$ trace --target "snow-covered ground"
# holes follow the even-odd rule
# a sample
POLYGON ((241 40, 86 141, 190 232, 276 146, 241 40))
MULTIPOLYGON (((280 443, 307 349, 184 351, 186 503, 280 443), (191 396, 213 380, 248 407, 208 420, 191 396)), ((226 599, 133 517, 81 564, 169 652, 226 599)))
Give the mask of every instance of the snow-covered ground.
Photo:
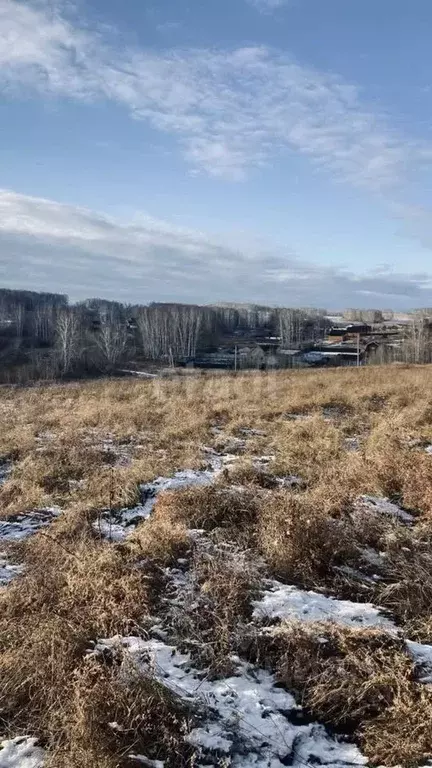
POLYGON ((417 643, 410 640, 406 641, 407 650, 412 657, 415 665, 419 681, 426 684, 432 684, 432 645, 417 643))
POLYGON ((300 768, 307 762, 341 768, 345 766, 366 765, 367 760, 354 745, 336 739, 328 734, 324 727, 316 723, 299 724, 301 712, 292 695, 277 686, 275 679, 269 672, 241 661, 236 657, 231 658, 237 670, 229 677, 213 681, 207 680, 202 671, 193 666, 189 655, 180 653, 176 648, 157 639, 146 640, 136 637, 112 637, 98 642, 92 653, 100 653, 121 646, 132 661, 142 672, 153 675, 165 686, 183 699, 197 706, 197 710, 204 713, 200 725, 192 729, 187 737, 188 742, 201 750, 198 766, 213 766, 218 755, 229 757, 232 768, 281 768, 287 764, 300 768))
POLYGON ((0 742, 0 768, 42 768, 44 759, 44 750, 37 746, 37 739, 29 737, 19 737, 12 739, 0 742))
POLYGON ((43 527, 49 525, 55 517, 56 517, 63 511, 58 507, 52 507, 33 510, 25 514, 15 516, 12 520, 4 521, 0 521, 0 541, 19 541, 27 538, 43 527))
POLYGON ((9 462, 1 462, 0 465, 0 486, 4 484, 6 482, 10 475, 12 471, 12 464, 9 462))
POLYGON ((363 511, 367 511, 386 516, 406 525, 412 524, 415 520, 414 516, 402 509, 397 505, 391 502, 388 498, 369 495, 361 495, 355 503, 355 510, 363 511))
MULTIPOLYGON (((115 637, 98 641, 90 653, 97 654, 122 647, 131 661, 145 674, 151 674, 170 690, 196 706, 200 721, 187 736, 188 742, 199 750, 197 767, 214 766, 221 757, 233 768, 281 768, 287 764, 296 768, 316 764, 333 768, 348 768, 367 764, 367 760, 355 746, 333 736, 322 726, 307 719, 291 694, 281 688, 271 673, 236 657, 231 658, 233 673, 227 677, 215 680, 207 679, 206 671, 195 667, 191 656, 179 651, 170 621, 169 608, 184 610, 187 606, 186 595, 196 589, 190 578, 189 562, 186 558, 176 569, 166 569, 174 591, 165 601, 168 606, 165 618, 157 620, 148 637, 115 637)), ((266 631, 264 624, 293 619, 308 622, 330 621, 354 629, 375 628, 396 636, 399 628, 373 604, 341 600, 272 580, 261 581, 262 597, 253 601, 252 621, 258 632, 266 631)), ((160 493, 210 485, 239 460, 239 451, 234 454, 203 447, 204 469, 185 469, 140 486, 141 505, 115 513, 102 512, 94 528, 115 542, 123 540, 137 525, 150 516, 160 493)), ((0 768, 42 768, 44 753, 33 738, 25 737, 2 742, 0 753, 0 768)), ((50 523, 62 510, 55 508, 34 511, 0 523, 0 543, 21 541, 50 523)), ((369 511, 406 525, 413 525, 416 518, 385 498, 362 495, 354 505, 354 513, 369 511)), ((413 658, 420 681, 432 684, 432 647, 407 641, 407 650, 413 658)), ((21 572, 21 567, 8 559, 7 551, 0 553, 0 584, 5 584, 21 572)), ((149 768, 163 768, 163 763, 137 754, 128 757, 149 768)), ((204 547, 213 546, 205 532, 190 531, 191 541, 204 547)), ((274 478, 279 487, 302 485, 301 478, 294 476, 274 478)), ((266 469, 275 456, 249 457, 256 468, 266 469)), ((365 560, 378 567, 382 557, 374 550, 365 550, 365 560)), ((242 429, 242 444, 246 438, 263 434, 259 430, 242 429)), ((109 440, 105 450, 110 451, 113 444, 109 440)), ((129 667, 124 664, 125 683, 129 667)), ((223 437, 222 430, 217 428, 217 437, 223 437)))
MULTIPOLYGON (((42 528, 47 526, 63 511, 57 507, 51 507, 32 511, 26 514, 16 516, 11 520, 0 521, 0 545, 9 543, 22 541, 33 535, 42 528)), ((0 586, 4 586, 16 576, 22 572, 22 567, 14 563, 11 559, 7 550, 0 550, 0 586)))
POLYGON ((228 454, 221 454, 207 448, 203 448, 209 468, 201 470, 187 469, 176 472, 170 477, 160 477, 151 482, 140 485, 141 504, 133 508, 126 508, 115 513, 103 512, 100 518, 95 524, 96 530, 115 541, 121 541, 135 528, 137 524, 148 518, 152 512, 159 494, 166 491, 178 491, 193 487, 203 487, 212 484, 222 472, 225 466, 229 465, 236 458, 228 454))
POLYGON ((23 569, 21 565, 12 563, 9 558, 7 552, 3 551, 4 552, 0 551, 0 586, 4 586, 10 581, 21 573, 22 573, 23 569))
POLYGON ((291 619, 312 622, 331 621, 348 627, 361 629, 373 627, 381 629, 392 634, 396 634, 398 630, 394 623, 381 614, 378 608, 369 603, 358 603, 347 600, 340 600, 311 591, 301 590, 294 586, 283 584, 277 581, 271 581, 261 599, 253 602, 254 610, 253 615, 254 619, 262 621, 287 620, 291 619))

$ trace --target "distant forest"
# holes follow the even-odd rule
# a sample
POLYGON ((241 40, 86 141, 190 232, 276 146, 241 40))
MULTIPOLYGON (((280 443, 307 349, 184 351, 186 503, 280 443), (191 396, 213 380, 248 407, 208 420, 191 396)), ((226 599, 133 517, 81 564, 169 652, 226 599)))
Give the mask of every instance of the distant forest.
MULTIPOLYGON (((210 359, 219 367, 233 367, 234 349, 240 351, 235 356, 236 368, 280 367, 294 365, 288 353, 321 348, 332 322, 325 309, 311 309, 273 308, 255 305, 227 304, 204 306, 170 303, 152 303, 148 305, 131 305, 95 298, 71 304, 66 295, 19 290, 0 289, 0 383, 25 383, 33 381, 115 375, 138 370, 151 371, 190 365, 211 367, 210 359)), ((388 363, 396 361, 420 363, 432 362, 432 308, 412 313, 407 324, 400 324, 390 311, 368 310, 345 310, 345 321, 367 324, 377 329, 394 324, 393 336, 379 344, 366 362, 388 363)))
MULTIPOLYGON (((290 346, 322 338, 328 323, 325 319, 325 310, 277 309, 238 305, 202 306, 175 304, 128 305, 96 298, 70 304, 67 295, 18 290, 0 289, 0 382, 5 383, 24 383, 32 380, 66 378, 103 375, 119 372, 125 366, 145 363, 172 366, 186 364, 194 359, 198 351, 213 351, 223 340, 237 335, 239 339, 277 337, 282 345, 290 346)), ((250 360, 243 358, 243 367, 254 367, 253 355, 250 360)))

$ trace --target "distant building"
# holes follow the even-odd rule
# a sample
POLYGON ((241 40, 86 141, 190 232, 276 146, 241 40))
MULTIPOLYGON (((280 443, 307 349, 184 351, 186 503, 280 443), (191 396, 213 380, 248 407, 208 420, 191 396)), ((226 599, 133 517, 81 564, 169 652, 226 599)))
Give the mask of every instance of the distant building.
POLYGON ((358 335, 363 336, 370 334, 372 329, 369 325, 362 323, 350 324, 343 327, 331 328, 328 332, 326 338, 327 343, 337 344, 340 343, 354 340, 358 335))

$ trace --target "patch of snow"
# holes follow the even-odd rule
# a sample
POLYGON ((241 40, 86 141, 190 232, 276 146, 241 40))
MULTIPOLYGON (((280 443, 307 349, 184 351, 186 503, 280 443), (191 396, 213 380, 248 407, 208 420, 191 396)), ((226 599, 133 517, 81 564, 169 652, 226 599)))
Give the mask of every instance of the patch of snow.
POLYGON ((414 448, 418 448, 424 446, 424 441, 420 438, 411 438, 413 439, 409 439, 406 443, 406 446, 411 449, 414 448))
POLYGON ((134 376, 153 379, 158 377, 158 374, 156 374, 144 371, 134 370, 123 369, 119 369, 119 372, 122 373, 134 376))
MULTIPOLYGON (((116 512, 103 511, 99 519, 94 525, 95 530, 114 541, 121 541, 141 522, 150 516, 156 503, 159 494, 166 491, 177 491, 193 487, 202 487, 210 485, 220 476, 225 468, 238 461, 238 456, 227 453, 220 453, 211 448, 204 446, 202 450, 208 463, 208 468, 201 470, 187 469, 176 472, 170 477, 160 477, 151 482, 142 484, 140 488, 142 503, 133 508, 126 508, 116 512)), ((296 484, 300 479, 293 476, 292 479, 288 478, 281 479, 282 485, 285 481, 291 485, 296 484)), ((270 461, 272 457, 268 457, 270 461)))
POLYGON ((414 660, 415 666, 419 674, 419 681, 426 684, 432 684, 432 645, 423 644, 407 640, 406 643, 407 650, 414 660))
POLYGON ((128 755, 129 758, 138 762, 142 765, 146 766, 146 768, 164 768, 165 762, 163 761, 150 759, 143 755, 135 754, 128 755))
POLYGON ((158 495, 163 492, 168 491, 177 491, 192 487, 200 487, 209 485, 213 482, 216 473, 220 471, 221 467, 221 463, 218 457, 213 460, 211 469, 203 470, 196 470, 188 469, 177 472, 171 477, 160 477, 152 482, 144 484, 140 486, 140 491, 143 502, 143 508, 145 516, 149 515, 153 509, 158 495))
POLYGON ((412 524, 415 520, 414 516, 402 509, 397 505, 393 503, 387 498, 368 495, 364 495, 359 497, 355 504, 355 508, 361 511, 364 510, 370 511, 390 517, 405 524, 412 524))
POLYGON ((428 454, 432 454, 432 445, 428 445, 425 449, 425 452, 428 454))
MULTIPOLYGON (((12 520, 0 520, 0 542, 15 542, 22 541, 35 534, 40 529, 48 526, 54 518, 61 514, 62 510, 57 507, 35 510, 26 514, 14 516, 12 520)), ((0 586, 5 586, 15 577, 23 572, 23 566, 11 562, 7 552, 1 550, 0 555, 0 586)))
POLYGON ((200 748, 201 754, 197 766, 214 765, 218 756, 225 755, 233 768, 280 768, 288 763, 296 768, 301 768, 306 760, 335 767, 366 765, 367 760, 356 747, 331 737, 322 725, 311 723, 304 725, 296 724, 296 717, 301 711, 292 695, 277 686, 274 676, 264 670, 242 662, 236 656, 232 660, 237 666, 236 673, 227 678, 211 681, 203 677, 203 672, 194 668, 189 655, 179 653, 175 647, 154 639, 146 640, 136 637, 115 637, 99 641, 93 653, 105 652, 109 649, 115 650, 119 645, 125 649, 141 671, 152 674, 171 691, 185 700, 198 706, 203 713, 203 722, 189 733, 186 740, 200 748))
POLYGON ((224 459, 228 458, 216 453, 210 460, 210 468, 203 470, 188 469, 177 472, 171 477, 159 477, 152 482, 140 485, 140 492, 143 503, 133 508, 126 508, 117 512, 104 511, 99 521, 94 524, 95 530, 115 541, 119 541, 125 538, 129 532, 135 528, 137 524, 148 518, 152 512, 159 494, 166 491, 177 491, 193 487, 201 487, 210 485, 222 471, 225 464, 224 459))
POLYGON ((276 455, 273 454, 269 455, 265 455, 258 457, 254 458, 253 462, 259 465, 266 465, 270 463, 275 460, 275 456, 276 455))
POLYGON ((375 627, 393 634, 397 633, 397 627, 392 621, 381 615, 378 608, 369 603, 357 603, 346 600, 340 600, 311 591, 305 591, 291 585, 286 585, 272 580, 270 588, 266 591, 261 599, 253 602, 254 609, 253 614, 254 619, 258 620, 291 619, 312 622, 330 621, 353 628, 375 627))
POLYGON ((12 471, 12 463, 8 462, 4 462, 0 463, 0 486, 2 486, 8 479, 12 471))
POLYGON ((222 432, 223 434, 223 427, 219 425, 213 425, 212 427, 211 425, 210 431, 215 435, 220 435, 222 432))
POLYGON ((366 564, 379 569, 385 567, 386 563, 386 553, 383 552, 381 553, 371 547, 365 547, 358 550, 366 564))
POLYGON ((79 490, 86 486, 86 480, 82 479, 79 480, 71 479, 68 482, 70 492, 78 491, 79 490))
POLYGON ((0 520, 0 541, 18 541, 23 540, 34 534, 40 529, 49 525, 53 519, 61 514, 62 510, 56 507, 34 510, 25 514, 17 515, 11 520, 0 520))
POLYGON ((0 742, 0 768, 42 768, 44 759, 44 750, 37 746, 37 739, 29 737, 18 737, 13 739, 0 742))
POLYGON ((22 573, 23 569, 23 565, 14 564, 10 562, 6 552, 0 552, 0 586, 5 586, 10 581, 14 578, 22 573))
POLYGON ((38 433, 36 437, 35 436, 35 441, 39 443, 48 442, 53 440, 56 439, 56 433, 50 430, 45 430, 43 431, 38 433))
POLYGON ((186 738, 187 742, 196 747, 201 747, 208 751, 217 751, 225 754, 229 754, 232 745, 231 741, 221 734, 221 726, 217 723, 209 723, 204 727, 200 727, 194 728, 186 738))

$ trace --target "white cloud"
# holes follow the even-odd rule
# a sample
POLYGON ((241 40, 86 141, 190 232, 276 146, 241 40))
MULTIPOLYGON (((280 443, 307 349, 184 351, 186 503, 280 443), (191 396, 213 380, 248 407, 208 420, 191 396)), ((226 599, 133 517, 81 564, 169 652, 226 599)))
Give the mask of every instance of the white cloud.
MULTIPOLYGON (((261 46, 228 50, 175 49, 162 52, 127 48, 107 40, 103 30, 92 31, 46 2, 28 3, 0 0, 0 86, 12 94, 28 88, 45 95, 90 101, 105 99, 123 105, 135 119, 146 121, 161 131, 176 136, 186 159, 196 171, 203 171, 215 177, 242 179, 253 169, 272 162, 274 158, 288 152, 300 153, 337 178, 385 195, 397 187, 407 174, 430 154, 430 148, 394 135, 382 117, 363 107, 358 89, 339 78, 298 64, 282 53, 261 46)), ((279 0, 265 0, 271 4, 279 0)))
POLYGON ((241 301, 298 306, 355 306, 392 305, 396 307, 432 305, 432 274, 396 274, 382 270, 363 275, 299 260, 287 249, 278 248, 237 238, 235 248, 231 245, 233 238, 223 238, 176 227, 146 215, 136 216, 132 221, 122 222, 88 210, 0 190, 0 283, 5 286, 60 291, 79 299, 93 295, 133 302, 159 300, 172 300, 205 303, 218 300, 241 301))
POLYGON ((288 4, 290 0, 247 0, 248 3, 254 6, 258 10, 263 13, 271 12, 280 8, 288 4))

